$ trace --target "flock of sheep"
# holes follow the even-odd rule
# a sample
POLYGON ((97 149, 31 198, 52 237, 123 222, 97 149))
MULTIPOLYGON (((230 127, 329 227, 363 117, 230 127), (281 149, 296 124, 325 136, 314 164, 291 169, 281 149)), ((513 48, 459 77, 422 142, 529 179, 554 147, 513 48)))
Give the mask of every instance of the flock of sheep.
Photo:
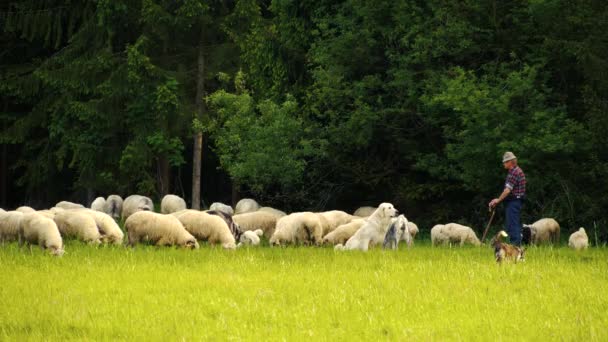
MULTIPOLYGON (((133 195, 123 199, 116 194, 105 198, 97 197, 88 209, 80 204, 64 201, 58 203, 50 209, 38 210, 26 206, 20 207, 13 211, 0 210, 0 243, 18 241, 20 245, 37 245, 60 257, 64 252, 63 238, 73 238, 92 244, 124 244, 134 246, 139 243, 150 243, 159 246, 179 246, 187 248, 199 248, 199 241, 220 245, 227 250, 246 245, 258 245, 262 236, 267 238, 271 246, 282 246, 290 244, 313 245, 333 245, 336 250, 365 250, 378 244, 395 250, 400 241, 405 241, 409 247, 419 231, 417 225, 398 213, 391 203, 383 203, 376 207, 361 207, 352 214, 337 210, 321 212, 300 212, 288 214, 280 210, 269 207, 261 207, 254 199, 241 199, 234 208, 219 202, 213 203, 207 211, 188 209, 184 200, 177 195, 167 195, 161 200, 160 213, 154 212, 154 203, 149 197, 133 195), (118 224, 123 219, 127 238, 118 224)), ((434 225, 431 231, 432 245, 469 243, 478 246, 482 244, 472 228, 455 223, 434 225)), ((560 226, 554 219, 546 218, 524 227, 523 238, 533 244, 558 243, 560 226)), ((569 237, 569 246, 577 250, 588 248, 588 238, 583 227, 569 237)))

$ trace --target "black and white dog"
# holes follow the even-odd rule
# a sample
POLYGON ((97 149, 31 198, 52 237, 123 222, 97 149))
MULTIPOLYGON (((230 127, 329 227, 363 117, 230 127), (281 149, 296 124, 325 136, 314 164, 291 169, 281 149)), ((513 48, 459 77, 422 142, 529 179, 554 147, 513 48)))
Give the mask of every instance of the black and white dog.
POLYGON ((409 248, 411 245, 411 236, 409 230, 409 223, 404 215, 399 215, 397 218, 393 219, 385 236, 383 244, 383 249, 388 249, 397 250, 399 241, 403 238, 406 242, 409 248))

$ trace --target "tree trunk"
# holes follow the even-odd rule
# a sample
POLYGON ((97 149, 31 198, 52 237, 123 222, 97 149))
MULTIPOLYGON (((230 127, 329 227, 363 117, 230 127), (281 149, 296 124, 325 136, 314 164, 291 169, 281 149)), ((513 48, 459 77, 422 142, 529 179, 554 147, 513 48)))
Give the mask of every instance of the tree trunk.
POLYGON ((158 169, 159 189, 160 199, 171 192, 170 176, 171 172, 169 162, 167 156, 161 155, 158 160, 158 169))
POLYGON ((234 180, 232 180, 231 202, 233 209, 235 206, 239 199, 239 195, 238 190, 239 190, 238 186, 234 180))
MULTIPOLYGON (((8 159, 7 157, 8 153, 7 144, 2 144, 2 159, 0 163, 0 193, 1 191, 0 200, 0 204, 4 207, 8 207, 7 198, 7 189, 8 181, 7 183, 8 175, 8 159)), ((8 110, 8 101, 9 100, 5 101, 4 110, 5 114, 8 110)), ((6 131, 7 127, 6 122, 3 125, 3 130, 6 131)))
MULTIPOLYGON (((201 198, 201 168, 203 140, 203 133, 199 131, 195 133, 194 137, 193 160, 192 193, 192 208, 195 209, 200 210, 201 198)), ((197 87, 195 103, 196 103, 196 113, 198 120, 202 122, 205 110, 203 98, 205 94, 204 83, 205 70, 204 29, 201 28, 198 50, 198 58, 197 87)))

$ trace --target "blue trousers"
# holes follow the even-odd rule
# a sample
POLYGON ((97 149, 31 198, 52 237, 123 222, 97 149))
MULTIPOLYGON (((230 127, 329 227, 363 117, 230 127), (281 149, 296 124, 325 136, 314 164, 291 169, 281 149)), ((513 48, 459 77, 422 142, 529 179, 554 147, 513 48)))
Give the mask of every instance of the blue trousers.
POLYGON ((506 230, 510 238, 510 243, 517 246, 521 245, 522 236, 521 234, 522 228, 520 216, 521 216, 522 200, 520 199, 513 199, 511 200, 505 200, 505 207, 506 219, 505 226, 506 230))

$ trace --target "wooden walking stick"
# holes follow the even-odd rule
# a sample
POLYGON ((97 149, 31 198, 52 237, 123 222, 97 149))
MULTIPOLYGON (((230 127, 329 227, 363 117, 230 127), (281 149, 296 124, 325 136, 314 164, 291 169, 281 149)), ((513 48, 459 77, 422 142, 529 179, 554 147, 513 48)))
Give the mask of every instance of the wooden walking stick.
POLYGON ((486 227, 481 240, 482 244, 484 242, 487 234, 492 222, 496 212, 495 208, 491 208, 490 210, 491 214, 489 221, 486 227))

